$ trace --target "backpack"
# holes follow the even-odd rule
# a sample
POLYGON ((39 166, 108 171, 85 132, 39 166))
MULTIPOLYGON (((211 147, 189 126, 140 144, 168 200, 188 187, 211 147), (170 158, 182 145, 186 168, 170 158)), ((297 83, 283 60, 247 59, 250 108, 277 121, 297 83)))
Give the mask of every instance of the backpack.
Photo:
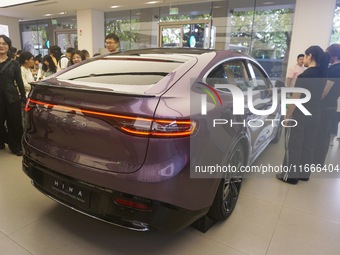
POLYGON ((61 68, 61 60, 64 58, 68 59, 67 58, 65 55, 62 55, 58 63, 59 68, 61 68))

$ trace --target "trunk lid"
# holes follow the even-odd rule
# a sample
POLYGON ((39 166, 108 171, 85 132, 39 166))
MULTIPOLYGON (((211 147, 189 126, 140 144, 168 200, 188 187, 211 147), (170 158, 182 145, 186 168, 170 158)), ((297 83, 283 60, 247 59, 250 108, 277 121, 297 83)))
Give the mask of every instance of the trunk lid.
POLYGON ((140 95, 108 93, 66 88, 59 86, 47 86, 36 84, 30 98, 30 102, 26 108, 27 113, 25 133, 24 137, 29 145, 51 156, 100 170, 124 173, 130 173, 138 170, 143 164, 147 150, 149 138, 130 135, 121 131, 116 127, 126 121, 125 117, 133 117, 138 116, 146 118, 152 118, 158 102, 159 98, 155 96, 144 96, 140 95))

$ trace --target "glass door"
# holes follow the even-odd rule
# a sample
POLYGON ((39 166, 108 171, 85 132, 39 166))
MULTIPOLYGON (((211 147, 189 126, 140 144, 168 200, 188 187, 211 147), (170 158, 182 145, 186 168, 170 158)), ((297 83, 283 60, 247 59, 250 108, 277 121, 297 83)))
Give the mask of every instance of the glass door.
POLYGON ((182 28, 179 26, 162 26, 161 31, 161 43, 160 47, 182 47, 182 28))
POLYGON ((202 48, 209 48, 210 38, 209 20, 197 20, 195 21, 168 22, 161 22, 159 26, 160 35, 159 47, 179 47, 202 48))
POLYGON ((76 48, 77 48, 78 44, 77 37, 77 31, 75 30, 69 30, 67 31, 56 31, 56 41, 57 45, 61 48, 62 52, 65 52, 67 48, 71 47, 76 48))

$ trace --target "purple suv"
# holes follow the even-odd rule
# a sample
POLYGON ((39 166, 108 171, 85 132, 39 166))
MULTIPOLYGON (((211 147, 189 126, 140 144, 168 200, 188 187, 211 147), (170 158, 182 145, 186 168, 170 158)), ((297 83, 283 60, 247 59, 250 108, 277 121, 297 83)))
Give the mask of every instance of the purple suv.
POLYGON ((252 89, 254 107, 259 110, 269 109, 273 103, 273 87, 262 67, 253 59, 243 54, 230 51, 195 50, 185 49, 147 49, 104 55, 87 60, 33 84, 26 107, 25 130, 23 140, 23 170, 32 180, 33 185, 47 196, 77 211, 110 223, 132 229, 142 231, 152 228, 175 232, 196 222, 222 220, 228 217, 235 207, 242 181, 242 173, 235 171, 216 174, 206 173, 207 165, 231 166, 238 171, 242 165, 250 165, 271 141, 277 142, 281 134, 281 129, 278 121, 267 121, 271 119, 281 120, 280 109, 275 105, 271 114, 258 116, 249 111, 245 102, 244 115, 233 115, 233 94, 220 84, 232 85, 246 95, 248 88, 252 89))

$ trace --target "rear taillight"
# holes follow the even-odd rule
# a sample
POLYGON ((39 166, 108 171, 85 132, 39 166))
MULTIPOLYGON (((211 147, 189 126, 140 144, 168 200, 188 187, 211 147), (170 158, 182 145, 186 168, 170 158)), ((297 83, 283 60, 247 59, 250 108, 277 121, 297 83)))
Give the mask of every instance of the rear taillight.
POLYGON ((138 119, 138 118, 134 121, 128 122, 122 119, 117 120, 121 125, 118 126, 118 128, 127 133, 136 135, 158 137, 178 137, 187 136, 192 134, 196 128, 196 122, 189 120, 175 120, 153 119, 148 120, 142 119, 138 119))
POLYGON ((154 137, 183 137, 192 135, 196 131, 197 127, 197 123, 193 120, 159 119, 147 118, 123 115, 94 111, 59 105, 50 104, 45 102, 29 99, 26 104, 25 111, 28 112, 32 109, 36 107, 55 110, 62 111, 75 114, 86 115, 90 115, 104 120, 109 123, 116 128, 124 132, 132 135, 154 137))

